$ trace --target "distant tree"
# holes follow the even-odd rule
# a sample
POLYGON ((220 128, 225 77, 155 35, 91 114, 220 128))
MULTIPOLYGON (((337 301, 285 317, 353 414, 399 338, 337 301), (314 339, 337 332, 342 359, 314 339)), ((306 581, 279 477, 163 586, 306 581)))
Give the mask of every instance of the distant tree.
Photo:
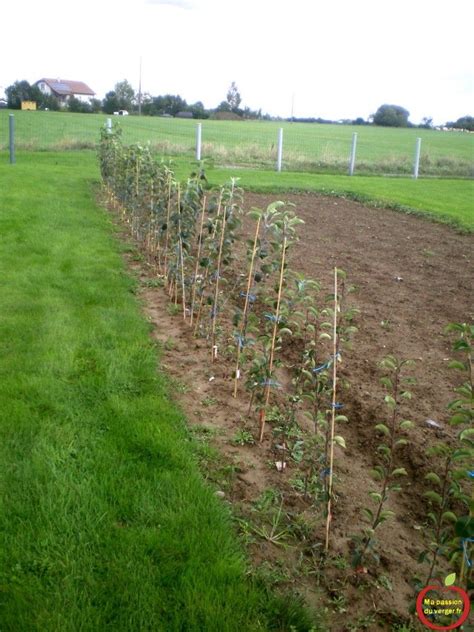
POLYGON ((385 104, 378 108, 377 112, 373 115, 373 121, 375 125, 391 127, 406 127, 410 124, 408 122, 409 112, 401 106, 385 104))
POLYGON ((167 94, 154 97, 142 105, 142 112, 149 115, 160 116, 166 115, 175 116, 180 112, 185 111, 190 111, 186 101, 178 95, 167 94))
POLYGON ((229 106, 230 111, 234 112, 238 112, 241 101, 241 96, 238 90, 236 83, 233 81, 230 86, 227 93, 226 100, 229 106))
POLYGON ((76 113, 92 113, 92 108, 90 103, 85 101, 81 101, 81 100, 73 96, 68 99, 67 106, 68 111, 76 113))
POLYGON ((110 114, 121 109, 118 98, 115 91, 109 91, 105 96, 103 103, 103 109, 104 113, 110 114))
POLYGON ((10 109, 21 109, 21 101, 35 101, 40 107, 43 96, 43 94, 37 86, 30 85, 28 81, 24 80, 18 81, 6 88, 5 93, 7 97, 7 104, 10 109))
POLYGON ((92 98, 90 101, 90 106, 91 112, 96 113, 97 113, 101 112, 102 106, 102 101, 96 98, 92 98))
POLYGON ((38 107, 43 110, 48 110, 57 111, 61 109, 61 107, 57 97, 52 94, 48 94, 42 93, 41 95, 41 99, 39 103, 38 107))
POLYGON ((215 111, 220 112, 229 112, 231 111, 231 107, 228 101, 222 101, 215 109, 215 111))
POLYGON ((106 93, 103 103, 103 112, 111 114, 115 111, 122 110, 132 111, 135 99, 135 94, 133 89, 129 82, 126 80, 116 83, 113 90, 106 93))
POLYGON ((474 117, 468 115, 461 117, 454 122, 447 122, 446 127, 457 129, 465 129, 469 131, 474 131, 474 117))
POLYGON ((130 111, 132 111, 135 98, 135 94, 133 89, 130 83, 125 79, 124 80, 115 84, 114 90, 116 94, 117 99, 119 103, 119 109, 130 111))
POLYGON ((199 119, 205 119, 209 118, 209 111, 206 110, 203 103, 200 101, 198 101, 193 104, 190 105, 188 109, 192 112, 194 118, 199 119))
POLYGON ((352 121, 352 124, 355 125, 365 125, 368 123, 362 117, 358 117, 352 121))

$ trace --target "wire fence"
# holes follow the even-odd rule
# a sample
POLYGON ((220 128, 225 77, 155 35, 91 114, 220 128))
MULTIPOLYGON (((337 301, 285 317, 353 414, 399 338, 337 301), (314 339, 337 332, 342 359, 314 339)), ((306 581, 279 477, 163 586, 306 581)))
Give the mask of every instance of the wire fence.
MULTIPOLYGON (((220 166, 343 174, 373 174, 397 176, 444 177, 472 178, 474 174, 474 134, 410 128, 402 129, 346 125, 244 120, 245 121, 195 120, 161 117, 113 116, 108 120, 121 126, 124 144, 149 143, 158 156, 166 158, 180 156, 212 162, 220 166)), ((12 113, 14 117, 15 150, 20 151, 69 150, 96 149, 100 134, 100 129, 107 125, 107 115, 77 114, 61 112, 2 111, 0 113, 0 151, 8 150, 10 145, 9 127, 12 113)))

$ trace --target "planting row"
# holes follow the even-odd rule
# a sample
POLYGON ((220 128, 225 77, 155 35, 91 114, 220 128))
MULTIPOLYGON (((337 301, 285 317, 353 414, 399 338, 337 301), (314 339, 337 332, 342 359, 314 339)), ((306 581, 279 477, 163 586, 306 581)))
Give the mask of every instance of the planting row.
MULTIPOLYGON (((291 465, 293 488, 324 517, 324 551, 330 548, 337 468, 335 464, 335 449, 347 447, 340 429, 346 421, 344 402, 350 387, 338 370, 345 349, 356 332, 357 309, 350 303, 353 289, 342 270, 334 269, 331 294, 324 294, 318 280, 306 278, 291 268, 291 252, 297 242, 301 221, 290 204, 277 201, 265 208, 243 212, 243 193, 235 179, 216 190, 209 191, 204 173, 198 170, 184 183, 177 182, 169 165, 157 162, 147 147, 122 145, 119 126, 102 130, 99 154, 101 172, 109 204, 128 226, 162 282, 174 309, 196 336, 208 341, 210 364, 223 361, 232 365, 228 396, 244 398, 249 418, 255 417, 254 432, 241 431, 241 442, 268 442, 275 457, 274 466, 282 473, 291 465)), ((464 373, 464 381, 451 405, 451 424, 457 431, 456 440, 428 447, 437 467, 426 474, 427 546, 419 560, 429 564, 424 583, 429 583, 444 558, 453 566, 463 583, 470 583, 471 569, 473 499, 469 494, 474 473, 468 469, 474 457, 472 344, 474 326, 454 323, 449 329, 457 335, 453 350, 462 357, 452 362, 452 367, 464 373)), ((391 494, 401 491, 403 477, 407 475, 401 456, 413 423, 404 417, 405 403, 411 399, 409 361, 389 356, 383 359, 386 413, 373 430, 380 439, 372 472, 375 488, 368 490, 371 504, 362 511, 365 523, 352 538, 352 563, 358 570, 377 557, 376 534, 378 527, 395 514, 387 506, 391 494)))

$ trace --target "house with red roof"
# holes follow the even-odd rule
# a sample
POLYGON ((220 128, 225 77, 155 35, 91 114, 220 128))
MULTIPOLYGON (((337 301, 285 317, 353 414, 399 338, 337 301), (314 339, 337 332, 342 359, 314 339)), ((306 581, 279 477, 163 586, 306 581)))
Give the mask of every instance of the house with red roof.
POLYGON ((35 84, 44 94, 51 95, 57 98, 60 104, 66 104, 71 97, 74 97, 82 101, 88 101, 95 96, 95 93, 85 82, 60 79, 43 78, 35 82, 35 84))

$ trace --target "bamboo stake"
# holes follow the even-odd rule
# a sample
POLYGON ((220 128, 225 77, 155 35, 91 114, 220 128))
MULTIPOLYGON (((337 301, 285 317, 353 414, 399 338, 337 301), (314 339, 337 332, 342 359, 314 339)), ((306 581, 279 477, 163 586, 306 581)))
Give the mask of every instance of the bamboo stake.
POLYGON ((206 196, 204 196, 203 200, 200 223, 198 236, 198 247, 196 257, 196 262, 194 275, 193 282, 193 287, 190 310, 190 326, 193 326, 194 309, 196 290, 196 286, 197 278, 199 267, 200 259, 203 237, 203 228, 206 206, 206 196))
MULTIPOLYGON (((283 283, 287 237, 285 234, 283 241, 282 250, 282 255, 280 271, 279 285, 272 339, 268 369, 269 380, 273 371, 274 352, 277 334, 280 311, 280 307, 283 283)), ((260 444, 263 440, 265 426, 265 421, 266 409, 268 405, 270 396, 270 385, 268 382, 265 386, 264 397, 264 405, 260 412, 260 433, 259 438, 260 444)))
POLYGON ((326 526, 325 553, 329 548, 329 539, 330 525, 332 517, 331 513, 332 509, 333 468, 334 460, 334 446, 335 424, 336 401, 337 381, 337 359, 338 337, 337 333, 338 311, 338 294, 337 269, 335 266, 334 271, 334 304, 333 327, 333 366, 332 379, 333 383, 332 398, 331 424, 330 441, 329 476, 327 510, 326 526))
MULTIPOLYGON (((216 279, 214 297, 212 312, 211 331, 211 342, 212 362, 217 358, 217 348, 215 344, 215 333, 217 317, 217 310, 219 286, 219 282, 223 247, 225 235, 227 209, 225 206, 223 213, 219 248, 216 273, 216 279)), ((218 215, 221 206, 222 194, 219 200, 218 215)))
POLYGON ((182 298, 183 316, 183 320, 186 320, 186 305, 185 282, 184 259, 182 238, 181 229, 181 220, 180 197, 180 187, 178 184, 177 193, 178 221, 179 252, 181 275, 181 286, 182 298))
POLYGON ((170 176, 168 173, 168 198, 167 207, 166 230, 165 242, 164 251, 165 249, 164 258, 164 275, 165 281, 167 284, 168 272, 167 264, 168 260, 168 248, 169 232, 170 228, 169 223, 171 211, 171 197, 172 181, 170 176))
POLYGON ((241 350, 243 342, 243 338, 245 334, 247 325, 247 316, 249 301, 249 295, 252 283, 252 280, 254 264, 257 249, 261 218, 260 216, 257 222, 252 254, 250 263, 244 307, 241 325, 239 332, 239 337, 237 349, 237 355, 235 372, 233 396, 236 399, 238 387, 238 381, 240 377, 240 362, 241 350))

